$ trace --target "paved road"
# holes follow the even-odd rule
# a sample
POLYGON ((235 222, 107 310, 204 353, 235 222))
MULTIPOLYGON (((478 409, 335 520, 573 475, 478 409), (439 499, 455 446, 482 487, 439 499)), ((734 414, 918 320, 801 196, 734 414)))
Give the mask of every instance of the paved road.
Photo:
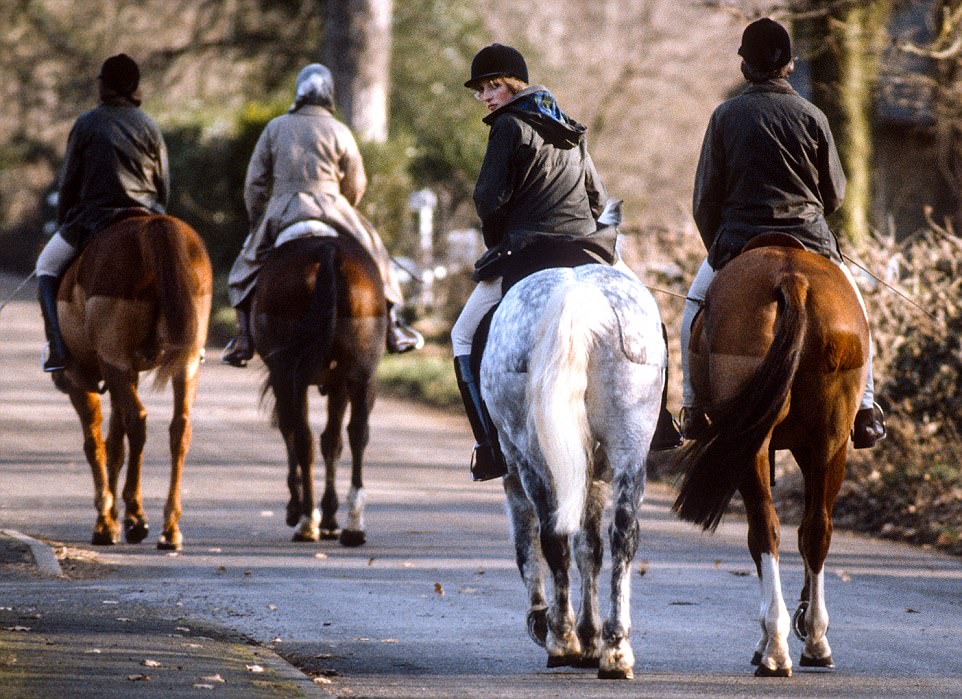
MULTIPOLYGON (((125 625, 127 654, 108 668, 123 677, 90 676, 91 696, 132 696, 169 683, 168 697, 214 690, 234 696, 457 697, 657 696, 916 697, 962 696, 962 564, 918 549, 852 536, 838 535, 829 558, 827 582, 832 644, 838 668, 833 672, 797 670, 792 680, 755 680, 748 663, 756 638, 757 587, 739 519, 730 515, 715 536, 706 536, 672 518, 669 488, 655 483, 646 500, 632 597, 637 678, 632 682, 599 682, 590 670, 545 670, 543 654, 524 634, 524 598, 508 539, 499 483, 471 484, 464 463, 471 441, 461 418, 382 398, 375 409, 367 472, 369 542, 359 550, 331 544, 294 544, 284 523, 285 465, 281 444, 257 398, 261 373, 256 367, 242 371, 211 362, 204 366, 195 414, 194 440, 183 482, 185 551, 175 555, 153 549, 167 483, 166 424, 170 410, 167 392, 144 391, 150 418, 144 484, 147 512, 156 528, 145 544, 93 550, 87 543, 93 522, 92 491, 75 414, 39 371, 40 322, 32 304, 23 301, 0 312, 0 528, 66 545, 65 579, 22 572, 20 561, 0 559, 0 697, 11 675, 52 683, 64 697, 70 677, 53 678, 27 666, 44 652, 44 643, 18 627, 51 628, 61 664, 82 664, 84 652, 117 646, 117 625, 125 625), (174 660, 147 671, 135 663, 149 653, 168 652, 175 638, 181 658, 193 635, 204 637, 204 666, 189 658, 191 677, 174 682, 174 660), (250 665, 263 664, 272 682, 251 683, 250 665), (214 684, 198 681, 214 672, 227 681, 214 684), (153 681, 133 684, 137 672, 151 675, 153 681), (290 673, 284 659, 305 674, 290 673)), ((787 599, 795 598, 803 577, 791 531, 784 531, 783 576, 787 599)), ((311 408, 319 424, 321 400, 311 408)), ((346 467, 339 480, 346 491, 346 467)))

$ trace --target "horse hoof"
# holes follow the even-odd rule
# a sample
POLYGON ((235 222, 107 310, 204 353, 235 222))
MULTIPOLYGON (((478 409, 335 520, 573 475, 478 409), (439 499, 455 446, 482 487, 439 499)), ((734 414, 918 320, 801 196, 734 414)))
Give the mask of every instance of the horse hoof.
POLYGON ((806 667, 813 667, 829 669, 834 669, 835 667, 834 661, 832 655, 822 658, 814 658, 803 653, 800 657, 799 665, 806 667))
POLYGON ((129 521, 124 523, 124 537, 127 542, 133 544, 139 544, 146 538, 149 532, 149 527, 147 523, 142 521, 129 521))
POLYGON ((340 529, 332 529, 322 528, 320 531, 320 540, 337 540, 341 533, 340 529))
POLYGON ((632 680, 634 677, 632 668, 613 668, 609 669, 599 670, 598 675, 598 679, 632 680))
POLYGON ((582 656, 579 654, 566 654, 564 655, 548 656, 547 661, 547 668, 564 667, 577 667, 582 656))
POLYGON ((761 653, 756 651, 753 655, 751 661, 751 666, 760 666, 762 657, 761 653))
POLYGON ((183 540, 181 536, 170 538, 166 535, 161 535, 158 540, 157 547, 159 550, 178 551, 182 549, 183 545, 183 540))
POLYGON ((285 521, 288 527, 296 527, 300 520, 300 516, 298 512, 289 511, 288 510, 285 521))
POLYGON ((363 545, 366 541, 366 536, 364 531, 360 530, 348 530, 346 529, 341 532, 339 540, 341 545, 348 547, 355 547, 363 545))
POLYGON ((792 676, 791 668, 778 668, 772 669, 760 663, 754 674, 757 677, 767 677, 788 678, 792 676))
POLYGON ((314 533, 298 531, 296 531, 292 537, 292 542, 317 542, 319 539, 319 535, 314 533))
POLYGON ((108 532, 94 532, 91 539, 91 544, 97 546, 108 546, 117 544, 119 540, 119 537, 108 532))
POLYGON ((548 630, 547 608, 541 607, 529 611, 527 615, 527 629, 529 637, 539 646, 545 647, 548 630))

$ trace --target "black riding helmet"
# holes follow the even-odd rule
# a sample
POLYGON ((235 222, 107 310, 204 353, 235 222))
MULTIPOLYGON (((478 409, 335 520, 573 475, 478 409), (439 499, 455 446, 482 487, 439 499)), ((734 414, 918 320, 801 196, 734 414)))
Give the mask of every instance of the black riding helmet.
POLYGON ((513 48, 499 43, 495 43, 481 49, 475 56, 472 62, 470 79, 464 83, 465 87, 475 89, 480 81, 493 78, 507 76, 518 78, 524 82, 528 83, 528 70, 524 59, 520 52, 513 48))
POLYGON ((741 45, 737 53, 751 66, 761 71, 771 71, 776 70, 788 64, 792 59, 791 41, 787 30, 779 23, 768 18, 763 18, 749 24, 743 32, 741 45))

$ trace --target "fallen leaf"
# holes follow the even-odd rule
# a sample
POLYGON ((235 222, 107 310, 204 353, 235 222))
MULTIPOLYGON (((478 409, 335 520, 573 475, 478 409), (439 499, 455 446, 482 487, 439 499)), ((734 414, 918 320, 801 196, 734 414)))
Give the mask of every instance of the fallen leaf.
POLYGON ((151 676, 144 674, 132 674, 127 676, 128 681, 151 681, 151 676))
POLYGON ((214 685, 206 683, 194 683, 192 688, 203 689, 207 689, 212 690, 214 689, 214 685))
POLYGON ((116 620, 116 621, 125 623, 126 622, 130 622, 131 620, 130 618, 122 617, 118 617, 114 619, 116 620))
POLYGON ((264 668, 259 665, 255 664, 253 665, 247 665, 245 666, 247 670, 253 673, 264 673, 264 668))
POLYGON ((16 625, 18 626, 6 627, 6 631, 21 632, 30 631, 32 627, 16 625))
POLYGON ((328 554, 321 552, 314 554, 314 557, 320 559, 324 559, 328 558, 328 554))
POLYGON ((217 674, 205 676, 201 676, 200 680, 205 682, 214 683, 225 683, 225 681, 218 672, 217 674))
POLYGON ((146 667, 157 668, 161 667, 161 663, 157 661, 150 659, 144 659, 141 664, 146 667))
POLYGON ((648 562, 643 560, 639 563, 638 568, 638 574, 643 577, 649 570, 649 566, 648 562))
POLYGON ((274 515, 273 511, 268 510, 264 510, 260 512, 260 516, 263 517, 271 517, 274 515))
POLYGON ((372 566, 375 560, 375 557, 370 557, 368 561, 368 566, 372 566))
POLYGON ((906 608, 906 613, 915 614, 921 613, 917 610, 912 608, 906 608))
POLYGON ((443 596, 445 593, 441 583, 437 582, 434 585, 434 590, 436 594, 443 596))
POLYGON ((312 679, 313 683, 320 685, 327 685, 332 684, 332 680, 327 677, 319 676, 312 679))
POLYGON ((107 605, 118 605, 120 601, 112 600, 104 600, 103 599, 102 604, 107 605))
POLYGON ((267 607, 270 610, 277 610, 277 605, 272 603, 270 604, 268 604, 267 607))
POLYGON ((837 572, 838 578, 843 582, 851 582, 851 577, 846 571, 842 570, 837 572))
POLYGON ((223 549, 215 547, 214 547, 212 548, 208 548, 208 552, 211 553, 221 553, 223 549))
POLYGON ((90 654, 100 654, 102 653, 101 649, 93 648, 95 649, 89 649, 85 651, 85 653, 90 654))
POLYGON ((191 629, 189 627, 177 626, 179 627, 175 627, 175 631, 181 632, 184 633, 189 633, 191 629))

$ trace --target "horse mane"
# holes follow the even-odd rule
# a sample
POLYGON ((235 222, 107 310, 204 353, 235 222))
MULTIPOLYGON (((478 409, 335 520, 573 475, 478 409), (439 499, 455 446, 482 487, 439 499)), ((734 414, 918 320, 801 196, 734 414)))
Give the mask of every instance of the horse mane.
POLYGON ((733 397, 713 407, 710 413, 712 424, 706 436, 683 448, 676 463, 684 476, 672 508, 683 519, 694 523, 709 531, 716 529, 727 506, 748 470, 754 467, 754 459, 772 430, 789 395, 792 381, 800 362, 808 323, 806 305, 809 283, 805 276, 794 271, 781 275, 774 285, 778 306, 778 327, 772 343, 763 361, 754 374, 733 397))

